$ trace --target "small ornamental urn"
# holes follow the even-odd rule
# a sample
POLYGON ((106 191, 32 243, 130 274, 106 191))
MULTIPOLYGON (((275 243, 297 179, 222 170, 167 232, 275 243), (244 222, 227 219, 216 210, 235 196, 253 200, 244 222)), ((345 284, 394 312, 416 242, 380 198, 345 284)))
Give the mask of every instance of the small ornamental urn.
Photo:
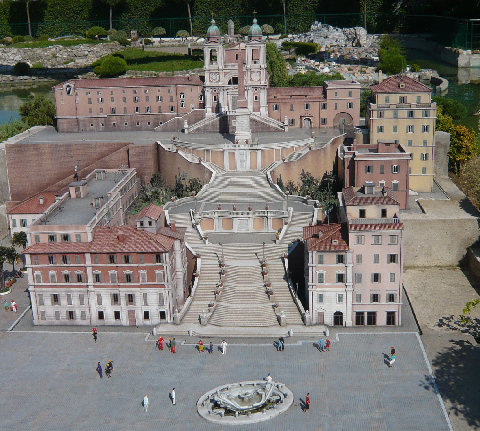
POLYGON ((233 207, 233 211, 236 211, 237 209, 236 205, 234 203, 233 207))
POLYGON ((269 205, 266 205, 265 208, 265 210, 268 210, 269 209, 269 205))
POLYGON ((252 211, 252 206, 248 206, 248 210, 251 211, 252 211))

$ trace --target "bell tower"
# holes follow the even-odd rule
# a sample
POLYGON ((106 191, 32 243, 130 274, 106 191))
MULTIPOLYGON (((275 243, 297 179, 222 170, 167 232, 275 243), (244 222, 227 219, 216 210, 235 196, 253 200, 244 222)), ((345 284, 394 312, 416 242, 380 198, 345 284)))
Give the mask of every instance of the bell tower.
POLYGON ((222 111, 222 106, 226 106, 226 96, 222 88, 222 83, 225 57, 225 53, 220 34, 220 31, 213 18, 210 26, 207 31, 204 48, 205 94, 205 102, 206 116, 211 116, 222 111))

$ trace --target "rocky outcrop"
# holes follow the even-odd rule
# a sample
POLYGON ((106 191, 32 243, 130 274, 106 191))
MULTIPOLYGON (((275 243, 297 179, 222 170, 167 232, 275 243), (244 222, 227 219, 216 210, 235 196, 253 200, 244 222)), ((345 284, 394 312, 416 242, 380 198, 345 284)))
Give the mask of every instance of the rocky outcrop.
POLYGON ((33 66, 47 68, 83 68, 89 66, 101 57, 108 55, 123 49, 122 45, 116 43, 104 43, 93 45, 85 44, 66 47, 59 45, 55 45, 44 48, 20 48, 0 47, 0 64, 4 66, 12 66, 19 62, 25 62, 33 66))

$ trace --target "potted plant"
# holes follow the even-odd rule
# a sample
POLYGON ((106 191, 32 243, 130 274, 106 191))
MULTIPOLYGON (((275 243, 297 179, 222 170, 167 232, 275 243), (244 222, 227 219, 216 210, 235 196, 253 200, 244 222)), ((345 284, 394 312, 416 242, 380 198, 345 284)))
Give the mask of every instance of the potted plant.
POLYGON ((236 205, 234 203, 233 207, 233 211, 236 211, 237 209, 236 205))
POLYGON ((217 207, 218 210, 221 210, 222 209, 222 205, 220 204, 218 204, 217 207))
POLYGON ((249 211, 252 211, 252 206, 249 205, 248 208, 249 211))
POLYGON ((269 210, 269 206, 268 203, 265 207, 265 210, 269 210))

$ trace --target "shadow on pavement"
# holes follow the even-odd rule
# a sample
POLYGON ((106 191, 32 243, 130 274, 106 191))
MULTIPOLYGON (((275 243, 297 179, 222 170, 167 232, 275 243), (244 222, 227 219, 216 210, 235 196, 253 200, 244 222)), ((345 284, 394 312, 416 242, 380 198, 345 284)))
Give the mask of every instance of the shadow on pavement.
MULTIPOLYGON (((468 424, 473 429, 478 429, 480 426, 480 387, 479 383, 480 379, 480 351, 477 346, 466 340, 450 340, 450 346, 445 348, 436 355, 432 361, 436 381, 443 399, 452 404, 449 408, 449 413, 458 416, 463 417, 468 424)), ((435 390, 431 379, 429 375, 425 375, 424 380, 419 384, 427 390, 435 390)))

